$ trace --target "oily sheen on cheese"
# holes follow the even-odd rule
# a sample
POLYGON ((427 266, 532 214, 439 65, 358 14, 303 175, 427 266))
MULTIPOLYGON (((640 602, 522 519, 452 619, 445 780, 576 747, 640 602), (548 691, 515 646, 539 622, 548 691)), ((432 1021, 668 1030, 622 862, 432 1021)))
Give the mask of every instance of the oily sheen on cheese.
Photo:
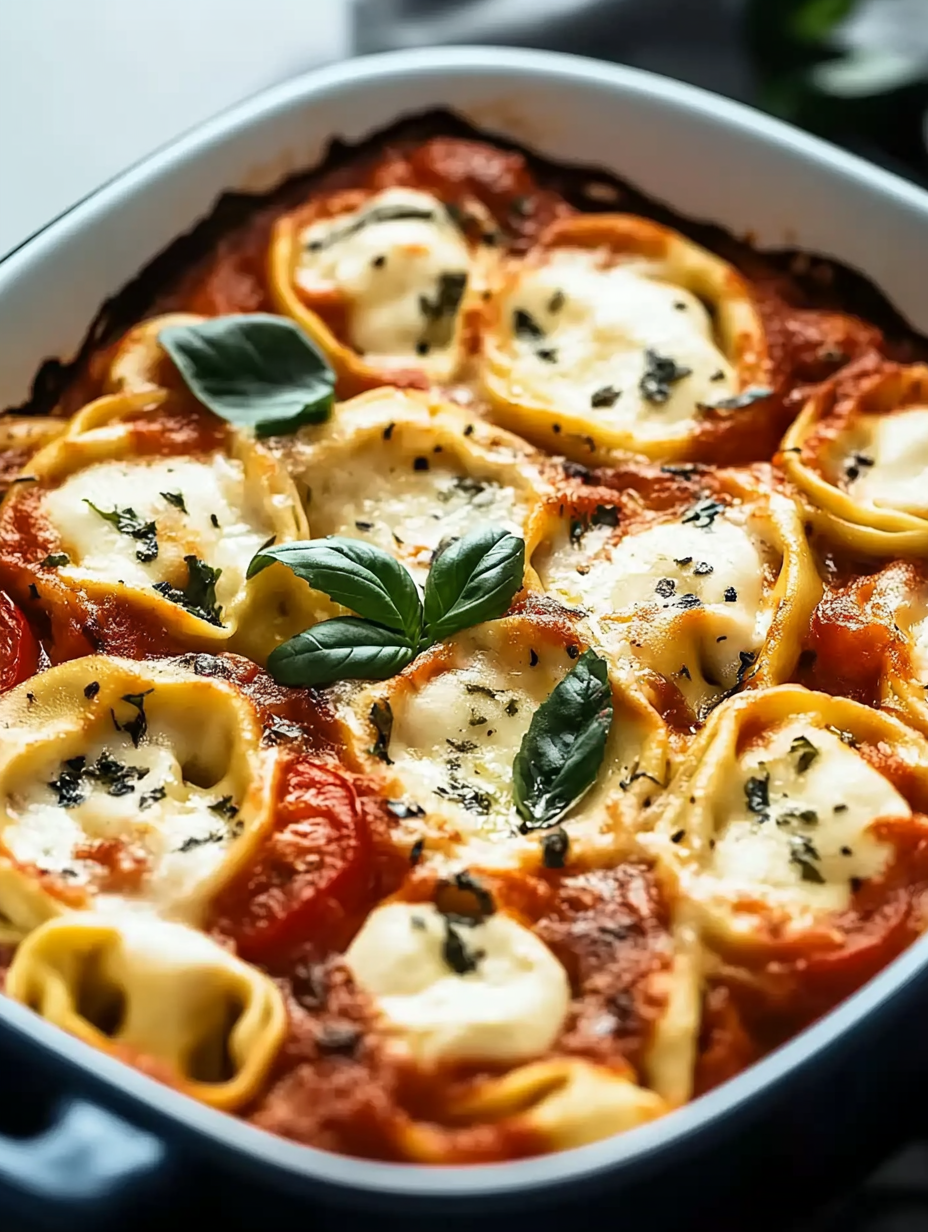
POLYGON ((881 818, 910 817, 911 808, 891 783, 834 733, 803 718, 787 722, 767 734, 761 744, 743 755, 726 793, 715 808, 716 833, 707 869, 715 894, 734 903, 740 899, 760 897, 800 918, 804 912, 838 911, 849 904, 852 880, 878 877, 891 858, 892 848, 872 835, 871 824, 881 818))
POLYGON ((886 414, 862 414, 855 420, 852 434, 854 450, 845 460, 844 475, 848 490, 855 500, 880 508, 900 511, 924 517, 928 515, 928 408, 918 407, 886 414))
POLYGON ((371 196, 358 210, 312 223, 300 233, 301 252, 296 272, 297 285, 311 296, 335 288, 344 296, 349 307, 348 340, 354 349, 376 364, 427 364, 448 351, 454 340, 457 311, 470 263, 468 246, 443 204, 430 194, 411 189, 393 188, 371 196), (450 291, 449 275, 461 289, 453 306, 450 291))
POLYGON ((582 250, 555 250, 542 264, 526 267, 502 305, 505 320, 513 322, 511 382, 515 398, 584 415, 594 424, 636 428, 639 433, 665 436, 669 425, 682 430, 693 420, 698 402, 712 403, 731 395, 735 387, 735 372, 712 338, 712 323, 704 306, 693 294, 664 280, 660 264, 639 260, 615 263, 604 253, 582 250), (667 398, 647 396, 648 349, 689 373, 666 384, 667 398), (518 325, 524 312, 536 324, 542 335, 518 325))
POLYGON ((500 526, 521 537, 528 504, 524 494, 511 485, 473 476, 442 464, 432 453, 409 456, 389 451, 380 442, 353 453, 344 465, 314 472, 309 513, 315 535, 344 535, 372 543, 402 560, 422 584, 435 551, 443 541, 464 535, 482 526, 500 526))
POLYGON ((175 586, 187 580, 183 556, 192 554, 222 572, 215 585, 218 606, 227 607, 243 587, 248 562, 273 531, 262 509, 248 500, 242 463, 218 453, 204 459, 173 457, 148 460, 99 462, 74 473, 44 496, 43 509, 71 560, 67 568, 77 576, 145 588, 166 580, 175 586), (139 540, 119 531, 90 505, 106 513, 130 508, 142 522, 155 522, 158 554, 151 562, 138 560, 139 540), (183 498, 184 509, 165 497, 164 492, 183 498))
POLYGON ((610 526, 592 526, 580 536, 571 535, 566 522, 559 530, 546 554, 534 559, 544 588, 567 606, 580 606, 598 619, 605 638, 625 638, 632 655, 674 681, 688 699, 695 701, 714 689, 723 690, 735 684, 744 654, 754 654, 765 638, 772 614, 765 604, 768 568, 773 565, 774 553, 762 534, 763 524, 742 507, 719 508, 713 516, 665 522, 621 537, 610 526))
MULTIPOLYGON (((215 787, 205 788, 185 779, 179 746, 189 743, 189 734, 173 733, 167 725, 153 724, 136 747, 128 732, 110 729, 81 746, 81 752, 65 761, 52 757, 38 767, 30 767, 29 777, 8 782, 5 806, 8 819, 2 833, 3 844, 16 861, 65 878, 70 886, 92 886, 103 870, 94 855, 101 845, 117 843, 131 860, 140 860, 145 871, 140 883, 121 891, 117 886, 100 896, 100 906, 137 899, 169 913, 189 902, 198 886, 217 870, 242 828, 236 818, 241 804, 215 787)), ((119 714, 126 723, 138 714, 128 705, 122 705, 119 714)))
POLYGON ((470 1060, 512 1064, 540 1055, 552 1045, 566 1016, 571 994, 565 970, 545 945, 530 931, 500 912, 472 925, 442 916, 434 905, 396 902, 374 910, 347 951, 345 959, 357 983, 374 998, 386 1028, 402 1049, 424 1064, 470 1060), (450 930, 471 954, 481 953, 472 970, 460 974, 451 969, 444 955, 450 930))
POLYGON ((529 645, 513 646, 507 663, 495 645, 492 626, 482 626, 456 640, 455 666, 392 695, 393 728, 390 746, 391 768, 405 795, 463 835, 504 838, 517 833, 519 821, 512 802, 512 765, 535 710, 566 672, 571 663, 562 647, 537 646, 534 665, 529 645))

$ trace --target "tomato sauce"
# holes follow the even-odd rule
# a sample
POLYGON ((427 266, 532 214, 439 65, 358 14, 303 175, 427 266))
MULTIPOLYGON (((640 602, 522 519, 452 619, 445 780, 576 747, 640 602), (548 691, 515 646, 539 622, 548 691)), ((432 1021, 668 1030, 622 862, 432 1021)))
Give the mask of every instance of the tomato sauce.
MULTIPOLYGON (((217 896, 208 925, 213 936, 274 979, 287 1001, 289 1032, 263 1090, 242 1113, 256 1125, 320 1148, 366 1158, 466 1163, 520 1158, 549 1148, 516 1114, 485 1124, 454 1114, 454 1102, 500 1074, 487 1065, 420 1071, 391 1048, 376 1008, 352 980, 341 956, 372 908, 390 897, 438 904, 443 912, 475 913, 474 893, 396 850, 383 779, 360 775, 345 748, 344 730, 326 691, 282 687, 248 659, 196 652, 115 590, 97 601, 63 584, 43 561, 61 547, 42 511, 43 482, 14 483, 30 453, 12 447, 0 456, 0 486, 12 485, 0 513, 0 692, 12 688, 43 666, 102 651, 138 659, 173 656, 194 673, 228 680, 256 705, 266 746, 280 746, 274 820, 248 867, 217 896)), ((775 456, 784 432, 812 395, 820 399, 824 413, 803 447, 802 460, 821 470, 821 458, 896 359, 913 358, 919 348, 842 307, 821 273, 819 295, 806 278, 729 242, 723 253, 748 280, 769 355, 769 396, 744 409, 706 411, 687 462, 663 465, 631 457, 595 469, 564 462, 547 511, 582 522, 613 512, 623 535, 680 515, 697 501, 742 502, 775 491, 794 494, 775 456)), ((578 216, 578 193, 531 158, 469 137, 439 136, 423 141, 393 141, 263 201, 145 304, 144 315, 183 311, 207 316, 272 311, 268 250, 282 218, 301 226, 361 204, 372 193, 399 186, 423 189, 455 209, 468 242, 501 252, 528 253, 555 223, 578 216)), ((928 902, 928 784, 890 747, 863 744, 860 754, 895 783, 916 811, 910 822, 878 824, 877 833, 896 848, 885 875, 854 888, 849 906, 797 937, 773 924, 754 957, 716 953, 704 990, 694 1083, 697 1094, 720 1084, 823 1014, 897 955, 922 929, 928 902)), ((673 955, 673 887, 641 859, 623 858, 614 868, 576 865, 530 872, 470 870, 495 905, 533 929, 566 970, 572 996, 566 1020, 546 1059, 577 1058, 647 1081, 647 1052, 666 1004, 673 955)), ((919 562, 847 561, 813 538, 825 590, 806 631, 795 679, 810 688, 881 706, 889 673, 911 672, 910 648, 897 622, 899 596, 926 584, 919 562)), ((173 389, 163 406, 127 420, 134 457, 196 456, 229 448, 230 429, 183 391, 173 389)), ((126 840, 98 838, 76 853, 98 867, 98 888, 135 890, 146 877, 144 861, 126 840)), ((104 390, 120 339, 104 332, 61 391, 57 412, 70 415, 104 390)), ((641 671, 637 682, 649 692, 678 754, 701 726, 672 681, 641 671)), ((570 616, 550 600, 522 594, 516 606, 554 637, 575 629, 570 616)), ((345 305, 337 298, 313 305, 340 340, 347 332, 345 305)), ((84 890, 47 879, 43 884, 68 904, 84 906, 84 890)), ((113 1049, 165 1082, 173 1078, 163 1063, 113 1049)), ((421 371, 394 373, 397 384, 424 385, 421 371)), ((609 209, 634 207, 635 199, 616 190, 609 209)), ((475 354, 481 345, 476 326, 467 337, 475 354)), ((469 390, 444 390, 471 404, 469 390)), ((440 667, 440 650, 422 670, 440 667)))

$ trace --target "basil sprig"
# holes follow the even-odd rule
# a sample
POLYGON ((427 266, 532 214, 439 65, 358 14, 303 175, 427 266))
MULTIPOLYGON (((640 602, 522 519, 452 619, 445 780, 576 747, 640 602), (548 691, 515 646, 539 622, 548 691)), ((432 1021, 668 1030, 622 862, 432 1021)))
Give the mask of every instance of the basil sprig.
POLYGON ((186 385, 196 398, 217 415, 239 427, 252 428, 259 437, 292 432, 304 424, 322 422, 330 417, 334 396, 335 375, 325 358, 292 320, 268 314, 242 314, 211 318, 195 325, 167 327, 159 332, 158 341, 173 361, 186 385))
POLYGON ((424 603, 410 574, 393 556, 367 543, 339 536, 267 547, 258 551, 248 567, 249 579, 276 562, 286 565, 294 574, 358 615, 323 621, 279 646, 268 656, 268 671, 281 683, 300 686, 322 686, 346 679, 386 679, 398 673, 426 648, 469 627, 504 615, 523 582, 525 541, 498 527, 480 528, 455 541, 434 558, 424 589, 424 603))
POLYGON ((585 795, 595 781, 604 757, 606 742, 613 715, 613 706, 606 661, 588 649, 535 712, 513 764, 514 805, 521 819, 520 830, 524 833, 554 825, 585 795))

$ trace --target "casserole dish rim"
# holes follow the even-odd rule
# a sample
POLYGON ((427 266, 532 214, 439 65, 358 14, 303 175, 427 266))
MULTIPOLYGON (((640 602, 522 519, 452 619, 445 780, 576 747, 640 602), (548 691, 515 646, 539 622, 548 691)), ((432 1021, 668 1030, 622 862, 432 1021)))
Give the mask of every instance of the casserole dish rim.
MULTIPOLYGON (((800 1076, 800 1071, 888 1006, 919 978, 928 981, 928 939, 926 935, 817 1023, 727 1083, 653 1123, 579 1148, 523 1160, 466 1166, 396 1164, 339 1155, 283 1139, 200 1104, 54 1028, 26 1008, 2 998, 0 1024, 25 1041, 55 1054, 55 1060, 105 1086, 130 1119, 169 1118, 187 1133, 201 1135, 256 1167, 269 1168, 278 1177, 295 1176, 356 1198, 487 1199, 531 1191, 535 1195, 622 1171, 684 1146, 696 1134, 710 1135, 718 1121, 800 1076)), ((694 111, 713 123, 721 135, 735 128, 905 205, 922 217, 928 235, 928 194, 887 171, 743 105, 645 71, 559 53, 476 46, 389 52, 324 67, 263 91, 196 127, 134 164, 21 243, 0 260, 0 309, 36 265, 50 259, 59 247, 79 244, 86 227, 214 147, 232 143, 243 130, 334 92, 346 92, 403 74, 477 76, 489 70, 512 73, 513 89, 525 77, 581 83, 601 91, 616 106, 629 96, 650 96, 679 111, 694 111)))

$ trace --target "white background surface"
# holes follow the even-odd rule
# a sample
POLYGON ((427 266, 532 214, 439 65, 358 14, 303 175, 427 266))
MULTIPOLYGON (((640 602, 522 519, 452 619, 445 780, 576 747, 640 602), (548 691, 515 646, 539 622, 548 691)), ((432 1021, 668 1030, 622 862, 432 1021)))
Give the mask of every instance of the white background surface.
POLYGON ((156 5, 140 0, 0 0, 0 257, 54 217, 139 158, 210 115, 272 83, 348 53, 350 0, 162 0, 156 5))

